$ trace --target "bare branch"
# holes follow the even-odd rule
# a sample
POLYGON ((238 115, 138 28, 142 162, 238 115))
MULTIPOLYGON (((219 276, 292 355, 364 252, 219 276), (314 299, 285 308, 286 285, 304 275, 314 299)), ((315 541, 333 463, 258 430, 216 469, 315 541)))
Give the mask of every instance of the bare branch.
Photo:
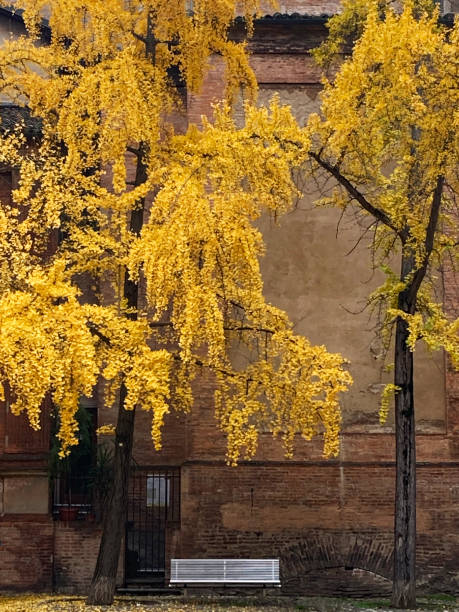
POLYGON ((131 31, 132 35, 137 39, 143 43, 146 44, 147 41, 145 37, 135 32, 136 31, 131 31))
POLYGON ((134 155, 138 157, 141 155, 141 151, 140 149, 129 146, 127 146, 127 151, 134 155))
POLYGON ((433 248, 435 235, 438 223, 439 216, 444 183, 444 176, 439 176, 433 193, 429 221, 426 230, 426 234, 424 244, 424 249, 425 251, 422 265, 416 270, 409 288, 409 298, 412 304, 414 303, 420 286, 425 276, 430 258, 433 248))
POLYGON ((320 157, 321 156, 311 151, 310 150, 309 156, 313 158, 318 164, 334 177, 359 204, 364 209, 382 223, 400 235, 399 231, 386 214, 372 205, 364 196, 347 178, 343 176, 338 167, 327 162, 320 157))
POLYGON ((88 322, 87 325, 90 332, 92 334, 96 336, 109 346, 111 346, 111 342, 109 338, 104 334, 92 323, 88 322))
POLYGON ((224 327, 225 332, 226 331, 248 331, 259 332, 274 335, 275 331, 271 329, 259 327, 254 327, 247 325, 241 325, 243 326, 233 327, 224 327))
POLYGON ((371 228, 379 223, 379 221, 375 219, 362 233, 359 237, 358 239, 351 249, 346 253, 345 254, 346 257, 353 253, 371 228))

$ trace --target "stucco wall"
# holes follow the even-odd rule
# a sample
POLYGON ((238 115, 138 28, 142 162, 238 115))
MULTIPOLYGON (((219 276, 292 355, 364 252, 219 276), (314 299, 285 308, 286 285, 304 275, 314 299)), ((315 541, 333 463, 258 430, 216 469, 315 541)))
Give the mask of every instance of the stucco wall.
POLYGON ((1 498, 2 506, 2 512, 6 514, 47 514, 49 510, 49 505, 48 501, 49 493, 49 480, 46 474, 41 474, 32 473, 28 474, 12 474, 0 479, 2 496, 1 498))
MULTIPOLYGON (((262 226, 267 246, 267 252, 262 263, 267 299, 287 311, 294 323, 296 332, 307 336, 314 343, 326 345, 329 350, 342 353, 351 362, 350 371, 355 381, 350 391, 342 396, 343 417, 346 431, 382 432, 391 428, 393 421, 392 411, 385 429, 379 425, 378 408, 382 389, 392 376, 384 372, 384 358, 381 344, 376 335, 377 319, 366 306, 369 294, 385 281, 383 274, 373 268, 370 250, 370 237, 362 236, 369 223, 367 219, 358 218, 351 212, 341 217, 341 211, 314 207, 316 200, 333 186, 330 181, 306 181, 300 183, 304 196, 290 213, 281 218, 277 226, 268 219, 263 219, 262 226)), ((419 431, 440 432, 445 431, 445 378, 444 357, 442 353, 427 353, 420 344, 415 354, 415 374, 417 425, 419 431)), ((261 84, 259 102, 265 105, 275 92, 282 102, 290 106, 300 125, 304 124, 309 114, 318 110, 320 97, 317 87, 310 85, 261 84)), ((389 352, 387 363, 394 361, 389 352)), ((269 79, 265 72, 262 78, 269 79)), ((399 266, 394 260, 394 269, 399 266)))

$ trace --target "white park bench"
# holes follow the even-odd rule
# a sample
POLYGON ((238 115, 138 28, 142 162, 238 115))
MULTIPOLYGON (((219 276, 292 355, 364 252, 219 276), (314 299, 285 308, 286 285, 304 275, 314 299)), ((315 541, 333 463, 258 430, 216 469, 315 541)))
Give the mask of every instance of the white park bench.
POLYGON ((269 587, 280 587, 279 570, 279 559, 171 559, 171 567, 170 586, 181 586, 185 588, 193 586, 260 586, 264 588, 269 587))

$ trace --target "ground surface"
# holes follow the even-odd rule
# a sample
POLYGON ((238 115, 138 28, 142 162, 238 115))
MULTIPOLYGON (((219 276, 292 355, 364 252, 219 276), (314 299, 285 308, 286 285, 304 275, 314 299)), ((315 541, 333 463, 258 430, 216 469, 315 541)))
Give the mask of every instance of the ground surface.
MULTIPOLYGON (((158 597, 126 597, 118 598, 112 607, 98 606, 85 606, 83 597, 78 596, 42 594, 43 595, 0 595, 0 612, 152 612, 156 610, 164 612, 223 612, 227 610, 234 612, 267 612, 288 611, 325 612, 382 612, 392 610, 386 600, 362 600, 323 598, 285 597, 272 598, 238 597, 191 597, 187 598, 166 596, 158 597)), ((446 595, 419 597, 417 612, 459 612, 459 598, 446 595)))

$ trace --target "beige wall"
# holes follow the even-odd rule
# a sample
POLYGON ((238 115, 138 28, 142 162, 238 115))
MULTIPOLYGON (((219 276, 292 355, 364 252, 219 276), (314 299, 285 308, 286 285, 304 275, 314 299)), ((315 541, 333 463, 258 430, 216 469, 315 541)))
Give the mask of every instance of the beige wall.
MULTIPOLYGON (((25 34, 26 32, 24 25, 15 19, 4 16, 0 16, 0 48, 6 41, 15 39, 25 34)), ((15 99, 14 101, 9 97, 3 93, 0 93, 0 104, 9 104, 19 102, 15 99)), ((33 71, 40 73, 40 70, 36 64, 29 65, 33 71)), ((24 98, 20 99, 20 104, 26 104, 26 99, 24 98)))
POLYGON ((446 13, 459 13, 459 0, 443 0, 443 12, 446 13))
MULTIPOLYGON (((351 390, 342 396, 344 431, 382 432, 392 428, 393 413, 384 428, 379 424, 378 411, 381 391, 385 382, 390 381, 392 375, 382 372, 384 362, 374 329, 377 322, 364 307, 368 296, 383 280, 383 274, 373 271, 367 240, 363 240, 356 246, 365 226, 363 221, 358 222, 350 215, 340 220, 340 211, 314 207, 314 202, 319 193, 315 185, 310 182, 301 186, 305 195, 296 208, 282 218, 277 226, 269 219, 263 219, 262 226, 267 245, 267 253, 262 262, 266 296, 273 304, 286 310, 295 325, 295 332, 306 335, 313 343, 326 345, 329 350, 340 352, 351 362, 350 370, 355 382, 351 390)), ((428 354, 420 345, 415 354, 417 422, 419 430, 427 432, 442 432, 445 427, 445 382, 444 359, 442 353, 428 354)), ((260 85, 259 102, 265 105, 275 92, 279 93, 281 101, 290 105, 299 123, 303 125, 310 112, 317 110, 319 101, 317 85, 260 85)), ((389 354, 389 362, 394 360, 389 354)))
POLYGON ((1 507, 0 512, 3 514, 48 514, 48 479, 46 475, 32 475, 9 475, 0 480, 1 502, 1 507))

